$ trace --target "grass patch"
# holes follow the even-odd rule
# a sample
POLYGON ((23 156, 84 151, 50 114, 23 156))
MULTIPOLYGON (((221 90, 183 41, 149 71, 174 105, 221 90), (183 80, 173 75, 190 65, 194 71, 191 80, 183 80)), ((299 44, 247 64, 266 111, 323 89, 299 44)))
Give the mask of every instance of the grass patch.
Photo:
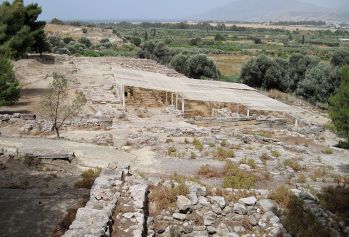
POLYGON ((328 174, 328 172, 325 167, 320 167, 316 169, 311 176, 311 178, 313 181, 317 181, 320 178, 325 178, 328 174))
POLYGON ((298 175, 297 180, 298 183, 305 183, 306 181, 306 176, 302 173, 298 175))
POLYGON ((223 147, 219 147, 214 153, 213 155, 215 159, 220 160, 224 160, 228 158, 231 158, 235 156, 235 154, 234 150, 230 149, 224 149, 223 147))
POLYGON ((273 132, 271 131, 261 130, 257 132, 257 135, 268 138, 272 138, 273 132))
POLYGON ((177 196, 182 195, 186 195, 190 192, 188 188, 185 184, 181 183, 178 186, 171 188, 163 186, 151 186, 150 188, 149 199, 150 201, 155 203, 158 211, 172 207, 174 207, 176 202, 177 196))
POLYGON ((288 205, 290 201, 293 194, 286 186, 282 185, 283 186, 280 186, 275 189, 269 194, 269 198, 273 200, 278 203, 281 207, 286 208, 288 205))
POLYGON ((190 158, 192 159, 196 159, 197 157, 196 153, 195 152, 191 152, 190 158))
POLYGON ((96 178, 100 175, 101 171, 101 168, 97 168, 95 169, 89 169, 85 171, 81 174, 81 179, 74 184, 75 187, 78 188, 82 188, 91 189, 92 186, 96 178))
POLYGON ((290 167, 292 169, 296 172, 301 171, 302 169, 301 165, 296 161, 292 159, 287 159, 283 161, 283 165, 286 167, 290 167))
POLYGON ((276 158, 279 158, 281 155, 279 151, 273 150, 272 152, 271 150, 271 155, 276 158))
POLYGON ((195 138, 193 141, 193 144, 196 149, 200 151, 204 150, 203 149, 203 145, 200 140, 195 138))
POLYGON ((251 159, 246 159, 247 158, 240 160, 240 162, 238 163, 243 164, 247 164, 251 169, 255 169, 256 168, 256 164, 255 160, 251 159))
POLYGON ((210 178, 217 177, 221 176, 221 173, 219 171, 207 164, 206 165, 202 165, 199 169, 198 171, 198 175, 205 176, 203 177, 210 178))
POLYGON ((329 148, 331 147, 327 147, 323 149, 322 148, 322 153, 324 154, 328 154, 327 155, 333 154, 333 149, 329 148))
POLYGON ((167 154, 170 156, 176 156, 177 152, 176 148, 174 147, 169 147, 167 150, 167 154))
POLYGON ((237 165, 230 161, 228 161, 225 166, 224 171, 225 177, 224 175, 223 186, 225 188, 232 188, 249 189, 254 187, 256 182, 256 177, 250 172, 243 171, 238 168, 237 165))

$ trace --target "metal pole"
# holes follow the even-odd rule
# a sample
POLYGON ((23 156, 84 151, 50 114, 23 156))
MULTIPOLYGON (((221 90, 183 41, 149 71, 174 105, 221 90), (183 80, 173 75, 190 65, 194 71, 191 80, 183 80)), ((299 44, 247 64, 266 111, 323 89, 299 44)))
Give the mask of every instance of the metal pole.
POLYGON ((167 91, 165 92, 166 94, 165 104, 167 104, 168 98, 167 91))
POLYGON ((174 97, 172 92, 171 94, 171 105, 175 104, 174 103, 174 97))
POLYGON ((250 115, 250 110, 248 108, 247 113, 247 117, 251 116, 250 115))

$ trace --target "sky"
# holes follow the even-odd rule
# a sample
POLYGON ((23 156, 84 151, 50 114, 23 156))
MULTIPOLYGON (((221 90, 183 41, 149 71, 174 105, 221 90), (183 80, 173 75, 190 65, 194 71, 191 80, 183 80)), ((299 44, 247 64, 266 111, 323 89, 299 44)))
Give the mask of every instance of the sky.
POLYGON ((40 19, 49 20, 55 17, 64 20, 126 20, 128 19, 133 20, 142 19, 153 20, 187 18, 200 14, 214 7, 221 6, 233 0, 33 0, 23 0, 27 3, 36 2, 44 9, 40 19))
MULTIPOLYGON (((27 4, 33 2, 39 3, 39 5, 43 7, 43 12, 40 16, 41 20, 50 20, 55 17, 64 20, 190 20, 190 18, 200 15, 205 12, 214 8, 223 6, 228 3, 235 0, 23 0, 27 4)), ((333 4, 333 1, 349 1, 349 0, 300 0, 303 1, 315 3, 320 3, 324 5, 333 4)), ((1 4, 4 0, 0 0, 1 4)))

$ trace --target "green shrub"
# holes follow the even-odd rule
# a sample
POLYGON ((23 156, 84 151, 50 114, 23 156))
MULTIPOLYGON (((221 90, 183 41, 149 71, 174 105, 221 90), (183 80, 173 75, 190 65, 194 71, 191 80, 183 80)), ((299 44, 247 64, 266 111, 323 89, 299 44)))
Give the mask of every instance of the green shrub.
POLYGON ((281 155, 279 151, 273 150, 272 152, 271 150, 271 155, 276 158, 279 158, 281 155))
POLYGON ((252 173, 240 170, 237 166, 237 165, 230 161, 227 161, 224 170, 224 174, 223 187, 226 188, 231 188, 248 189, 253 188, 256 182, 256 178, 252 173))
POLYGON ((203 149, 203 145, 200 140, 195 138, 193 141, 193 144, 197 150, 202 151, 203 149))
POLYGON ((325 154, 329 155, 332 154, 333 154, 333 150, 331 148, 327 147, 323 149, 322 148, 322 153, 325 154))

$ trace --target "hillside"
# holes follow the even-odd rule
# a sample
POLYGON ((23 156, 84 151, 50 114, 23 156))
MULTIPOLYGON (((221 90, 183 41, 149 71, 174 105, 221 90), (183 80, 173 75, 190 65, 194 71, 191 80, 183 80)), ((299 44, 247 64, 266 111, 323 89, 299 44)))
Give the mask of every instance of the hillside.
POLYGON ((225 20, 248 21, 258 21, 299 20, 315 20, 338 21, 349 21, 349 13, 342 7, 349 4, 341 1, 333 4, 331 8, 324 5, 320 6, 320 5, 298 0, 286 0, 282 1, 276 0, 267 0, 263 1, 255 0, 236 0, 221 7, 213 9, 196 17, 197 19, 204 20, 225 20))

